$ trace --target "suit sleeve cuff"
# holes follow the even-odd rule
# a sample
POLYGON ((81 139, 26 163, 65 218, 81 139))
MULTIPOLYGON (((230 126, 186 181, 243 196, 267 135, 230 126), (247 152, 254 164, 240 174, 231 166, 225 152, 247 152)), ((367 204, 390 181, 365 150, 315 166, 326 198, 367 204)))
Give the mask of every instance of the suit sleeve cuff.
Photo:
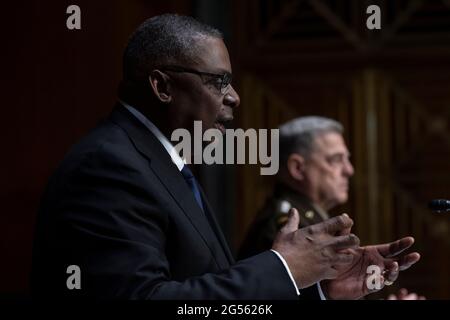
MULTIPOLYGON (((296 283, 293 277, 288 265, 283 257, 276 251, 272 249, 270 250, 275 253, 278 258, 280 259, 286 270, 290 278, 298 296, 300 295, 300 292, 296 283)), ((319 289, 319 293, 320 295, 322 300, 326 300, 322 298, 323 294, 321 290, 319 283, 318 285, 319 289)))

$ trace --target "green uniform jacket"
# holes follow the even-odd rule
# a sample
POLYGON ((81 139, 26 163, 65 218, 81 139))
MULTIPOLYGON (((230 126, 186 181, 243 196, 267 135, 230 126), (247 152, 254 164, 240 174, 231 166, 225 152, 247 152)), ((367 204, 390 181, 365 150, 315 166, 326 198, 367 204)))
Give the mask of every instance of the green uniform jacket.
POLYGON ((273 195, 267 200, 264 206, 258 213, 250 228, 248 233, 239 252, 239 259, 246 258, 270 249, 274 239, 278 231, 287 221, 288 213, 290 208, 295 208, 299 211, 300 217, 300 228, 321 222, 329 218, 328 213, 316 206, 306 197, 284 185, 278 184, 275 188, 273 195))

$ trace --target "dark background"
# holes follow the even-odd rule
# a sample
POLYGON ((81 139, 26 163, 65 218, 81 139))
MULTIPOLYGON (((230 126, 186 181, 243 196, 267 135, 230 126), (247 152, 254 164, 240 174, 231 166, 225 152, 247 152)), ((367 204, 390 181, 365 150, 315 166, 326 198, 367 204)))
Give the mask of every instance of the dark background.
MULTIPOLYGON (((351 196, 348 204, 334 211, 347 211, 356 221, 356 232, 365 243, 389 241, 405 235, 414 235, 423 260, 403 276, 398 285, 407 287, 431 298, 450 299, 450 237, 448 216, 432 214, 425 206, 429 199, 450 197, 450 2, 443 0, 417 1, 361 1, 357 0, 315 1, 261 0, 237 1, 148 1, 81 1, 33 1, 2 4, 2 84, 1 133, 2 145, 0 192, 0 295, 6 297, 27 297, 35 213, 48 177, 62 159, 67 149, 110 111, 116 99, 116 89, 121 76, 121 56, 129 34, 146 18, 167 12, 192 15, 223 30, 231 56, 235 85, 242 99, 235 126, 246 128, 273 128, 292 117, 310 114, 329 116, 343 122, 356 171, 351 187, 351 196), (382 30, 367 31, 365 7, 370 4, 379 4, 382 10, 382 30), (67 30, 66 25, 66 7, 76 3, 81 9, 81 30, 67 30)), ((257 209, 271 189, 271 181, 259 176, 259 166, 199 167, 199 177, 210 198, 233 249, 238 247, 257 209)))

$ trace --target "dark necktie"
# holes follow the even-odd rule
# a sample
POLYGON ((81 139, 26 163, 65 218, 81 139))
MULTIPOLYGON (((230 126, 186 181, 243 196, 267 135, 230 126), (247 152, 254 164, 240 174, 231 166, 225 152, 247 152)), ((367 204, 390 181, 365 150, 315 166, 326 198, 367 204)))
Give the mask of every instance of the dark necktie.
POLYGON ((183 168, 181 171, 182 174, 193 193, 196 200, 200 208, 204 211, 203 203, 201 197, 201 195, 199 189, 198 184, 194 176, 186 164, 183 168))

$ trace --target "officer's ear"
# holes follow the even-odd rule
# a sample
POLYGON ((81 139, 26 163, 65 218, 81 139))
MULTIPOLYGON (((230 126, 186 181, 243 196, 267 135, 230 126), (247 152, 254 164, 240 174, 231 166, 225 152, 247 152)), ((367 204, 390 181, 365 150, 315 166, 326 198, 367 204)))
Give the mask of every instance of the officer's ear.
POLYGON ((288 158, 287 162, 287 166, 288 172, 291 177, 292 178, 297 181, 303 181, 305 178, 304 172, 305 168, 305 161, 304 157, 296 153, 292 153, 288 158))
POLYGON ((149 76, 149 80, 151 88, 154 94, 159 101, 166 104, 170 103, 172 101, 171 92, 170 79, 167 74, 164 73, 159 70, 153 70, 149 76))

